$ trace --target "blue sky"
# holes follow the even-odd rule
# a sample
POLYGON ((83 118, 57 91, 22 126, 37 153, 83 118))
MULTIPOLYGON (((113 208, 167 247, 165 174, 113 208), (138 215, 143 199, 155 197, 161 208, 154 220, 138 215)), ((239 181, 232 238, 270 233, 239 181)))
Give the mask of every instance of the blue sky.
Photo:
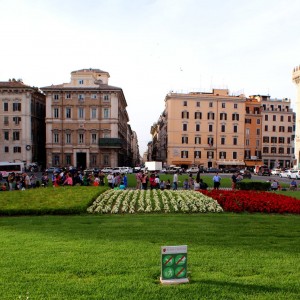
POLYGON ((295 102, 296 90, 291 78, 293 68, 300 64, 300 0, 254 0, 250 1, 238 0, 156 0, 127 1, 115 0, 104 1, 98 0, 73 1, 55 0, 12 0, 8 1, 0 0, 1 13, 0 26, 1 47, 0 52, 0 82, 12 78, 22 78, 25 84, 41 87, 70 81, 70 72, 82 68, 98 68, 110 72, 110 84, 121 87, 127 100, 131 127, 137 132, 141 152, 145 151, 147 142, 151 140, 150 127, 156 121, 163 110, 165 95, 171 90, 180 92, 201 91, 209 91, 213 88, 228 88, 231 94, 269 94, 273 98, 290 98, 295 102))

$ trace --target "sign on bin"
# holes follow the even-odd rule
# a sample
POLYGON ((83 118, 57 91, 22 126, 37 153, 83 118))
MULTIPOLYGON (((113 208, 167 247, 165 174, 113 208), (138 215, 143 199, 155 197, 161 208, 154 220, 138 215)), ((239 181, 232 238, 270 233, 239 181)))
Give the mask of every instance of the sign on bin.
POLYGON ((160 281, 164 284, 176 284, 189 282, 187 275, 187 245, 183 245, 179 246, 161 246, 161 274, 160 281))

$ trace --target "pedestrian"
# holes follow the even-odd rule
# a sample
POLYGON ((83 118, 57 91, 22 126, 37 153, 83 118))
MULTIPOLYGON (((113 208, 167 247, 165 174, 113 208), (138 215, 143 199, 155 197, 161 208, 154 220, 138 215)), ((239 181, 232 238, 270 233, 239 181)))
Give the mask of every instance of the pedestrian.
POLYGON ((219 189, 221 181, 221 178, 218 174, 217 172, 215 176, 213 176, 213 179, 214 189, 219 189))
POLYGON ((232 186, 232 190, 234 190, 236 187, 237 177, 235 173, 233 173, 231 177, 232 186))
POLYGON ((178 188, 178 171, 176 171, 173 176, 173 190, 177 190, 178 188))

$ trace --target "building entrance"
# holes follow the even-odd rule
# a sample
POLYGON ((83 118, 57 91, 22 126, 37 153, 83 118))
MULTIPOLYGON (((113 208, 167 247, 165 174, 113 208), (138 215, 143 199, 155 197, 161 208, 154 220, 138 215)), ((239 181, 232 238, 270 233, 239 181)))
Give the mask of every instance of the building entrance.
POLYGON ((86 164, 87 166, 86 159, 86 153, 77 153, 76 156, 76 164, 77 168, 81 169, 82 170, 86 169, 86 164))

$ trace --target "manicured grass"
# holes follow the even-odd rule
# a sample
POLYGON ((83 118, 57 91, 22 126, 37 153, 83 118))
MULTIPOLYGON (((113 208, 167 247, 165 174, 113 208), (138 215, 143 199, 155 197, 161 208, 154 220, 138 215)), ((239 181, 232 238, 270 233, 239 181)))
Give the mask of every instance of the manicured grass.
POLYGON ((300 289, 300 245, 299 241, 300 231, 300 217, 292 215, 243 214, 225 214, 203 214, 109 215, 47 216, 0 218, 0 226, 1 260, 0 285, 1 299, 173 299, 299 299, 300 289), (160 268, 160 247, 166 245, 184 245, 188 245, 188 268, 190 283, 176 286, 163 286, 159 284, 160 268))
POLYGON ((0 215, 11 215, 34 214, 62 214, 85 213, 87 206, 93 202, 101 192, 105 191, 108 188, 100 187, 91 187, 78 186, 74 187, 65 187, 51 188, 53 187, 29 189, 24 191, 1 192, 0 211, 0 215))

